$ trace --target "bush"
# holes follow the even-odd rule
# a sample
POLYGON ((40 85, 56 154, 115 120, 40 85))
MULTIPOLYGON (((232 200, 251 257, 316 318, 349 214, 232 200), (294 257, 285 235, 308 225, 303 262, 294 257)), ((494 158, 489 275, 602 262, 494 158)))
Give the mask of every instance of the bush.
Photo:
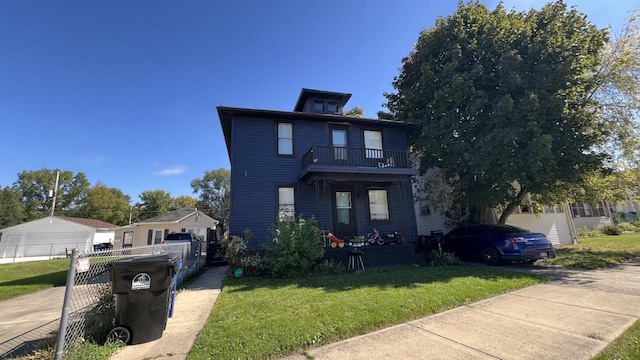
POLYGON ((451 253, 443 252, 436 250, 432 250, 428 256, 428 261, 431 266, 442 266, 459 265, 461 260, 451 253))
POLYGON ((599 234, 597 230, 592 230, 588 228, 586 226, 582 229, 577 229, 576 231, 576 235, 581 238, 586 237, 594 237, 599 236, 599 234))
POLYGON ((621 222, 616 225, 624 232, 634 232, 636 231, 636 227, 632 224, 628 222, 621 222))
POLYGON ((317 220, 313 217, 309 219, 305 219, 301 217, 290 218, 286 217, 279 217, 271 230, 272 234, 272 243, 266 248, 266 261, 274 276, 279 277, 293 277, 307 274, 312 270, 314 266, 324 255, 324 249, 322 245, 321 231, 317 226, 317 220))
POLYGON ((253 233, 248 229, 246 229, 243 236, 232 236, 230 239, 223 243, 225 249, 224 254, 225 258, 233 268, 243 268, 243 275, 252 276, 259 275, 263 273, 265 269, 264 259, 257 253, 251 251, 248 245, 253 233))
POLYGON ((620 227, 616 225, 606 225, 601 228, 602 233, 606 235, 619 235, 623 233, 623 229, 620 227))

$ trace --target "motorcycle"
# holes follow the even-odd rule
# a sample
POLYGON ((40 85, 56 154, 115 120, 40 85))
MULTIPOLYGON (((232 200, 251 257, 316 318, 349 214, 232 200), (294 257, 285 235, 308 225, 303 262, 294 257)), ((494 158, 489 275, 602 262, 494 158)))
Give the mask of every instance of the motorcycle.
POLYGON ((402 244, 406 243, 402 235, 398 233, 396 229, 392 227, 392 232, 385 235, 383 238, 385 240, 385 244, 388 243, 402 244))

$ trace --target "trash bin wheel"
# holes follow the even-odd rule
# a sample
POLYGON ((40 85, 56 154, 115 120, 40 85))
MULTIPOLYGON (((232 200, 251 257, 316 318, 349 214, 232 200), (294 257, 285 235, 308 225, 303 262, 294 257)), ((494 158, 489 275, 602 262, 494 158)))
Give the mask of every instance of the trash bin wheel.
POLYGON ((117 341, 121 341, 126 344, 128 344, 131 338, 131 334, 129 330, 127 328, 123 327, 117 327, 113 329, 112 329, 107 336, 107 341, 113 343, 117 341))

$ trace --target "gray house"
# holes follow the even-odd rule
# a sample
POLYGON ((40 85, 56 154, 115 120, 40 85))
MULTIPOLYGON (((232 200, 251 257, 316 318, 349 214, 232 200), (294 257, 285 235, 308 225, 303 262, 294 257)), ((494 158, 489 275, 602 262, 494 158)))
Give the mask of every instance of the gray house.
POLYGON ((407 151, 407 132, 410 126, 402 122, 344 116, 343 110, 351 94, 303 89, 292 111, 281 111, 225 107, 217 107, 231 163, 231 175, 230 234, 241 234, 248 228, 255 234, 250 245, 256 249, 269 240, 269 230, 280 210, 305 217, 314 216, 322 229, 333 232, 338 237, 347 240, 358 235, 366 235, 376 229, 384 232, 399 231, 409 243, 417 240, 416 220, 410 178, 418 172, 410 166, 407 151))

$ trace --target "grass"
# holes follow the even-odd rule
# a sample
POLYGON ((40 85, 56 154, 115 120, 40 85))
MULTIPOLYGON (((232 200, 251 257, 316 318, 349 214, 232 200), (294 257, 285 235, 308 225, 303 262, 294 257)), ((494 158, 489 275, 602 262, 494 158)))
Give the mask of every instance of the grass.
POLYGON ((69 258, 40 261, 11 263, 9 264, 0 264, 0 301, 58 286, 62 286, 66 284, 67 271, 70 263, 69 258))
POLYGON ((410 266, 366 271, 361 273, 283 280, 264 278, 246 278, 226 280, 224 287, 209 318, 189 355, 188 359, 265 359, 303 351, 308 348, 332 342, 422 317, 544 281, 544 278, 492 268, 473 266, 427 267, 410 266))
POLYGON ((592 358, 592 360, 631 360, 640 359, 640 320, 638 320, 620 336, 612 342, 598 355, 592 358))
POLYGON ((635 258, 640 257, 640 233, 630 233, 621 235, 580 238, 578 245, 556 247, 557 257, 553 259, 546 259, 540 263, 585 269, 594 269, 610 267, 635 258))
MULTIPOLYGON (((90 343, 84 343, 84 344, 64 355, 64 360, 108 360, 119 348, 123 346, 121 343, 113 344, 113 343, 102 345, 98 345, 90 343)), ((55 345, 52 344, 37 350, 30 354, 17 358, 21 360, 50 360, 55 358, 55 345)))

